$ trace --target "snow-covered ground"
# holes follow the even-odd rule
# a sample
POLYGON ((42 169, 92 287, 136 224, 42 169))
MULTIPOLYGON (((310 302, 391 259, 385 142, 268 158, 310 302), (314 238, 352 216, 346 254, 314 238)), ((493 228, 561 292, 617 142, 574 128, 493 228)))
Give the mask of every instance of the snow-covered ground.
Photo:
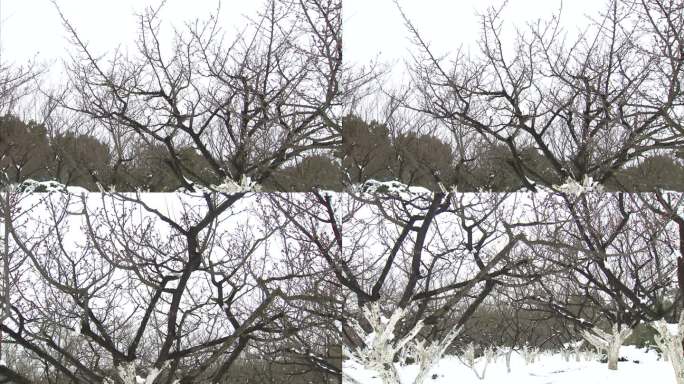
MULTIPOLYGON (((623 346, 620 351, 620 356, 629 360, 619 363, 617 371, 607 370, 607 364, 596 361, 576 361, 573 354, 568 362, 558 353, 554 354, 548 353, 540 354, 537 361, 527 365, 520 354, 514 353, 511 359, 511 372, 507 373, 504 356, 500 356, 488 365, 483 380, 479 380, 475 372, 455 356, 445 356, 432 371, 426 383, 437 384, 496 384, 500 383, 519 384, 653 384, 676 384, 671 364, 659 358, 655 350, 648 351, 631 346, 623 346)), ((342 367, 345 375, 344 384, 382 384, 376 377, 375 372, 365 370, 353 361, 347 360, 342 367)), ((418 370, 415 365, 398 367, 402 382, 397 384, 411 384, 418 370)), ((484 362, 480 361, 476 368, 481 375, 484 362)))

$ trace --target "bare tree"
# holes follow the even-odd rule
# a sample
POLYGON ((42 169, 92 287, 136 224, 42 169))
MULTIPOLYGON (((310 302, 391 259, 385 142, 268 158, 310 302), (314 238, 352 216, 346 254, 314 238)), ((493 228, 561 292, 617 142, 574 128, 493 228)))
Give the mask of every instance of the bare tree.
POLYGON ((289 246, 279 241, 256 215, 255 200, 244 198, 244 194, 214 195, 207 194, 158 196, 105 193, 76 196, 68 194, 32 195, 33 199, 43 199, 31 215, 32 233, 15 225, 16 219, 6 223, 18 253, 29 260, 29 271, 15 283, 29 284, 34 288, 27 293, 14 292, 11 316, 2 326, 4 334, 46 368, 26 380, 62 380, 75 383, 133 383, 140 379, 150 383, 169 383, 222 382, 241 355, 258 352, 262 356, 282 345, 308 345, 310 350, 297 352, 316 362, 321 370, 327 368, 322 344, 308 343, 316 337, 324 338, 332 328, 330 320, 317 314, 316 306, 334 306, 334 300, 328 300, 323 292, 316 290, 318 276, 310 273, 304 258, 293 264, 276 251, 289 246))
POLYGON ((133 154, 124 144, 133 141, 145 146, 164 147, 166 165, 181 187, 192 189, 194 183, 207 187, 228 180, 239 182, 245 176, 260 184, 276 169, 307 152, 333 149, 342 142, 337 115, 345 98, 352 89, 350 77, 342 70, 341 2, 337 0, 269 0, 244 31, 232 40, 227 40, 220 26, 220 8, 206 20, 192 22, 174 32, 170 51, 162 42, 162 7, 148 9, 139 16, 139 32, 133 53, 113 52, 102 58, 88 47, 74 25, 60 12, 75 49, 72 62, 68 66, 70 92, 60 102, 61 106, 83 115, 109 133, 117 165, 128 162, 133 154), (185 149, 197 154, 207 172, 201 173, 180 155, 185 149))
MULTIPOLYGON (((0 326, 11 316, 10 310, 11 302, 10 297, 15 286, 13 277, 17 274, 23 260, 17 255, 9 240, 9 228, 6 224, 8 217, 15 215, 19 201, 13 192, 12 183, 17 181, 10 176, 12 170, 17 169, 17 163, 12 155, 16 153, 13 147, 15 143, 8 137, 9 127, 2 126, 4 132, 0 133, 0 201, 0 220, 2 224, 2 243, 0 253, 2 261, 2 276, 0 284, 0 326)), ((3 123, 12 119, 12 114, 17 112, 20 101, 31 93, 34 89, 33 85, 39 74, 32 65, 25 67, 19 67, 8 64, 1 60, 0 52, 0 115, 3 123)), ((15 375, 5 367, 3 356, 5 343, 3 331, 0 329, 0 361, 4 362, 0 366, 0 375, 8 379, 23 383, 20 376, 15 375)))
MULTIPOLYGON (((343 327, 346 344, 368 368, 378 370, 386 383, 396 382, 398 377, 392 362, 401 354, 411 354, 422 363, 418 382, 423 381, 433 365, 450 345, 465 322, 503 279, 519 277, 527 260, 518 253, 519 234, 513 233, 513 226, 506 227, 511 209, 503 203, 505 197, 493 195, 480 196, 444 194, 394 193, 373 195, 363 193, 343 197, 339 214, 333 208, 330 200, 321 195, 317 200, 327 214, 313 215, 310 221, 320 223, 317 227, 295 222, 295 235, 319 252, 319 261, 343 291, 348 305, 343 327), (332 226, 335 237, 322 237, 319 226, 332 226), (370 341, 371 332, 377 336, 370 341)), ((283 204, 285 215, 289 212, 310 211, 308 207, 283 204)))
POLYGON ((36 66, 32 64, 23 67, 0 62, 0 115, 5 116, 15 112, 21 99, 30 94, 35 88, 35 81, 40 72, 36 66))
POLYGON ((28 135, 21 135, 22 127, 12 126, 19 121, 16 116, 22 108, 21 101, 34 93, 36 82, 40 74, 39 68, 31 64, 24 67, 13 65, 0 61, 0 123, 3 127, 0 137, 0 186, 15 182, 14 173, 21 173, 21 166, 27 161, 27 157, 31 154, 32 144, 28 135))
POLYGON ((598 194, 585 194, 578 196, 548 194, 536 214, 544 217, 548 224, 539 226, 536 240, 526 240, 535 247, 538 257, 550 260, 557 266, 554 273, 547 276, 539 283, 541 295, 533 298, 561 316, 574 322, 587 341, 608 353, 609 369, 616 369, 620 346, 638 323, 657 320, 670 315, 675 309, 676 300, 672 300, 673 290, 672 279, 676 266, 670 249, 672 245, 672 228, 640 203, 639 197, 619 193, 614 195, 598 194), (610 329, 607 333, 604 326, 610 329))
POLYGON ((6 338, 2 328, 12 316, 12 310, 17 293, 26 287, 19 284, 19 277, 26 272, 25 265, 26 255, 21 254, 18 248, 11 240, 11 227, 8 223, 12 220, 18 228, 26 229, 29 210, 22 210, 21 206, 26 206, 27 195, 18 194, 15 186, 7 184, 0 191, 0 209, 2 228, 2 248, 0 252, 2 263, 2 280, 0 284, 0 362, 0 376, 22 383, 28 382, 20 375, 7 368, 9 363, 11 338, 6 338))
POLYGON ((611 0, 603 13, 591 21, 590 27, 573 40, 567 39, 560 23, 560 13, 546 20, 541 20, 517 31, 511 54, 504 41, 502 8, 491 8, 481 16, 481 34, 476 55, 471 56, 459 51, 450 56, 451 61, 437 57, 406 15, 404 19, 417 48, 411 68, 416 93, 404 104, 409 108, 422 112, 439 121, 456 136, 477 135, 486 143, 504 145, 510 153, 508 161, 524 187, 535 190, 535 182, 549 187, 570 178, 581 182, 587 176, 603 184, 623 167, 649 155, 673 150, 682 145, 681 119, 682 91, 681 86, 683 54, 681 39, 684 23, 681 16, 682 2, 665 0, 641 1, 611 0), (526 157, 523 152, 530 150, 540 156, 526 157))

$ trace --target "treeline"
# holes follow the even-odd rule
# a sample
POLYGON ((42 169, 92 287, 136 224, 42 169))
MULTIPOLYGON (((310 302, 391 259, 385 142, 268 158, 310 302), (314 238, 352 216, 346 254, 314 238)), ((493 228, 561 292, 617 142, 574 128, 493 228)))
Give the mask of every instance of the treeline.
MULTIPOLYGON (((2 116, 0 121, 0 170, 10 183, 20 183, 30 179, 40 181, 52 180, 70 186, 79 186, 95 192, 99 190, 98 184, 107 190, 165 192, 181 189, 180 176, 174 170, 172 159, 178 158, 188 174, 199 176, 203 182, 209 181, 214 184, 219 184, 223 181, 210 171, 210 167, 205 158, 190 146, 176 148, 173 157, 162 144, 140 142, 132 145, 124 152, 118 153, 105 141, 93 135, 68 132, 62 133, 49 132, 44 125, 33 121, 25 122, 14 116, 2 116)), ((318 180, 322 180, 329 189, 341 189, 341 171, 333 158, 321 155, 306 157, 296 164, 287 166, 272 174, 264 185, 265 190, 303 190, 319 184, 318 180)))
MULTIPOLYGON (((481 142, 473 154, 464 158, 457 154, 450 143, 434 134, 421 134, 413 132, 393 134, 386 124, 350 115, 343 119, 342 128, 343 144, 332 153, 309 154, 295 160, 272 173, 263 184, 264 191, 304 191, 316 187, 340 191, 347 185, 361 183, 371 179, 382 181, 397 180, 407 184, 439 190, 439 185, 454 186, 461 191, 514 191, 525 187, 514 167, 515 163, 508 148, 501 144, 481 142)), ((44 125, 33 121, 26 122, 15 116, 0 116, 0 168, 10 182, 19 183, 29 179, 41 181, 52 180, 71 186, 79 186, 92 191, 98 191, 98 183, 105 188, 126 191, 142 190, 153 192, 169 192, 182 187, 167 149, 162 144, 138 142, 120 154, 107 142, 93 135, 68 132, 49 132, 44 125)), ((648 155, 636 163, 628 165, 614 174, 605 184, 607 191, 650 191, 656 188, 684 191, 684 150, 675 154, 648 155)), ((211 171, 205 158, 190 146, 177 148, 175 155, 183 164, 189 175, 198 175, 200 180, 211 180, 216 184, 222 183, 211 171)), ((547 159, 531 147, 522 149, 517 155, 547 180, 563 183, 555 174, 547 159)))

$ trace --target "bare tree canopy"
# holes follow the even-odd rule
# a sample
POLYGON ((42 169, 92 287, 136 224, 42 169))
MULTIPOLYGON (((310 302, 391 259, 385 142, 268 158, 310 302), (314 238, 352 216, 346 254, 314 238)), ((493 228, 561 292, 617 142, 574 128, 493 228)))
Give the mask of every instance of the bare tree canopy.
POLYGON ((457 51, 444 58, 435 55, 407 14, 402 13, 407 28, 413 37, 415 49, 409 65, 412 90, 395 96, 403 107, 420 113, 440 123, 443 128, 452 132, 458 152, 465 161, 473 156, 478 145, 502 145, 510 153, 505 160, 525 188, 535 188, 536 183, 550 187, 569 179, 581 181, 587 176, 603 184, 610 182, 616 172, 649 156, 674 152, 682 147, 682 77, 684 21, 681 1, 656 0, 650 1, 611 0, 601 15, 592 15, 590 27, 575 38, 570 38, 560 24, 561 13, 518 28, 512 46, 504 45, 502 8, 491 8, 480 16, 481 33, 474 53, 457 51), (541 172, 537 164, 539 156, 551 172, 541 172))
POLYGON ((166 0, 149 2, 135 15, 134 39, 116 49, 103 51, 56 0, 49 0, 67 39, 66 59, 49 65, 33 60, 23 66, 0 61, 0 383, 71 384, 413 384, 498 381, 541 383, 596 381, 632 383, 630 375, 684 384, 684 0, 610 0, 575 34, 563 27, 563 9, 524 26, 504 20, 506 1, 475 16, 480 32, 470 49, 455 48, 442 56, 398 0, 390 2, 410 39, 404 82, 392 83, 395 67, 380 60, 358 64, 343 52, 343 0, 263 0, 233 33, 224 16, 238 10, 219 1, 209 14, 173 26, 166 0))
POLYGON ((86 44, 87 37, 79 34, 76 26, 60 13, 73 45, 72 60, 66 64, 69 77, 68 90, 59 96, 57 104, 105 132, 113 149, 115 169, 135 158, 134 145, 162 150, 165 165, 178 186, 191 189, 194 183, 207 187, 229 180, 239 182, 244 176, 262 184, 275 170, 307 153, 334 149, 341 141, 338 114, 349 86, 342 63, 341 2, 326 0, 299 1, 275 0, 265 2, 258 16, 250 20, 243 32, 228 41, 219 21, 220 7, 209 17, 174 29, 172 40, 161 40, 163 2, 159 7, 149 8, 138 16, 139 29, 137 39, 130 49, 107 53, 102 57, 86 44), (189 162, 186 152, 197 159, 189 162))
POLYGON ((133 196, 122 194, 28 194, 7 192, 3 205, 3 225, 6 230, 7 291, 1 334, 9 340, 13 362, 3 364, 3 370, 28 382, 55 380, 77 383, 136 383, 139 376, 151 383, 174 382, 184 383, 221 382, 235 375, 241 361, 252 355, 262 359, 300 364, 322 380, 334 379, 341 371, 326 353, 338 342, 333 320, 341 317, 334 291, 326 287, 325 276, 312 268, 297 250, 298 245, 277 236, 269 222, 284 219, 262 196, 153 195, 133 196))

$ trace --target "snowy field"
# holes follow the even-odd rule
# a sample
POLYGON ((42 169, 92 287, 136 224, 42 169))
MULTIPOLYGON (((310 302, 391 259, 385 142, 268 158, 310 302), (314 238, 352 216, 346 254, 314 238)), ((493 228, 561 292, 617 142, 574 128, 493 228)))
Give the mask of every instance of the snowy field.
MULTIPOLYGON (((482 380, 478 379, 477 374, 456 356, 445 356, 432 372, 426 383, 439 384, 497 384, 501 383, 518 384, 639 384, 647 383, 658 384, 676 384, 671 364, 660 359, 656 351, 648 351, 631 346, 622 346, 619 355, 629 361, 620 361, 617 371, 607 370, 607 364, 596 361, 576 361, 574 355, 567 361, 559 354, 541 353, 536 362, 527 365, 520 354, 514 353, 511 358, 511 372, 507 373, 504 356, 500 356, 488 365, 482 380)), ((353 361, 348 360, 344 362, 343 371, 345 375, 343 384, 382 384, 374 372, 365 370, 353 361)), ((418 368, 413 365, 398 368, 402 379, 400 384, 412 384, 418 368)), ((484 362, 480 360, 475 367, 481 376, 484 362)))

